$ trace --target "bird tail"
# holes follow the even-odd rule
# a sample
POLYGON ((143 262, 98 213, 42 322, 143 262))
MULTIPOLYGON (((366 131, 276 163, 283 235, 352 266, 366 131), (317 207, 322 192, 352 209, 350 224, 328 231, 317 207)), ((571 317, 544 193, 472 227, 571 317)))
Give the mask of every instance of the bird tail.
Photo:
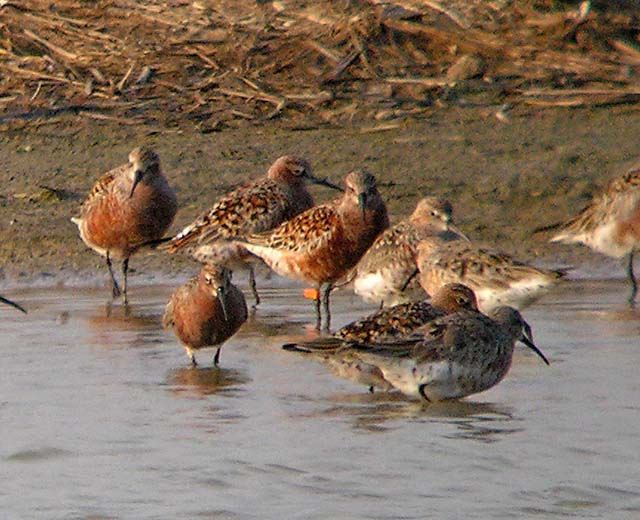
POLYGON ((289 344, 284 344, 282 345, 282 349, 287 351, 305 353, 310 353, 310 350, 303 348, 301 344, 293 343, 287 343, 289 344))
POLYGON ((283 350, 305 353, 310 354, 310 353, 319 354, 332 354, 344 347, 349 343, 343 339, 334 337, 325 337, 314 340, 306 341, 298 343, 290 343, 282 345, 283 350))
POLYGON ((538 227, 534 229, 531 233, 531 235, 534 235, 540 233, 558 229, 562 227, 564 224, 564 222, 559 222, 547 225, 538 227))
POLYGON ((141 248, 159 249, 164 250, 165 248, 164 244, 171 241, 174 237, 164 237, 162 238, 156 239, 145 242, 140 245, 141 248))
POLYGON ((333 289, 340 289, 352 283, 356 276, 357 272, 357 266, 349 271, 341 278, 333 284, 333 289))
POLYGON ((169 254, 173 254, 181 250, 191 242, 195 236, 193 233, 187 232, 182 232, 161 242, 161 246, 158 248, 160 249, 169 253, 169 254))

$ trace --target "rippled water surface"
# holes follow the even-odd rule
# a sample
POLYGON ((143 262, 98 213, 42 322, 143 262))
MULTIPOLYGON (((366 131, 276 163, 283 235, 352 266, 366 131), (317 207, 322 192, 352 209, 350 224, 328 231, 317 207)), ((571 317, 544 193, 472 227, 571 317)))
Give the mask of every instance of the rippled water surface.
MULTIPOLYGON (((536 342, 553 362, 549 368, 525 349, 518 348, 510 374, 498 387, 460 402, 425 406, 393 394, 368 394, 365 389, 337 378, 310 358, 280 350, 281 343, 312 334, 312 305, 300 297, 300 287, 287 286, 264 292, 263 304, 243 329, 222 348, 221 369, 209 368, 212 352, 199 353, 200 369, 191 369, 183 350, 171 333, 161 329, 161 316, 172 286, 140 287, 133 279, 130 293, 133 303, 129 317, 118 304, 108 310, 105 290, 43 289, 5 293, 30 309, 26 317, 7 307, 0 307, 1 348, 0 405, 0 510, 5 518, 151 519, 374 518, 640 518, 640 310, 625 306, 627 287, 621 282, 569 283, 523 313, 533 327, 536 342)), ((333 297, 334 325, 338 327, 373 310, 344 291, 333 297)))

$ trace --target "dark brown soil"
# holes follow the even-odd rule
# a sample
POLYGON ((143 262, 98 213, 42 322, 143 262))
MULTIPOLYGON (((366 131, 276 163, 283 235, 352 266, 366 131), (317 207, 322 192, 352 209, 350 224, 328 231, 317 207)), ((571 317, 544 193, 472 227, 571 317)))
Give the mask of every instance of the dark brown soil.
MULTIPOLYGON (((640 120, 636 108, 574 109, 514 110, 505 123, 494 116, 498 108, 445 108, 415 120, 391 124, 387 130, 345 126, 340 128, 302 131, 274 121, 211 134, 194 131, 158 131, 145 126, 113 124, 69 116, 48 125, 47 120, 26 124, 19 130, 8 130, 1 135, 0 176, 0 218, 2 267, 9 282, 52 275, 52 283, 79 275, 85 280, 106 278, 102 259, 84 246, 70 220, 100 173, 126 161, 131 147, 150 144, 160 154, 164 171, 179 195, 180 209, 172 230, 176 231, 210 206, 219 195, 262 174, 275 158, 288 152, 303 155, 311 161, 317 173, 339 182, 350 169, 364 167, 376 175, 395 221, 411 212, 417 199, 426 194, 445 196, 453 202, 457 224, 473 239, 486 242, 533 263, 546 265, 589 264, 610 266, 614 275, 622 275, 622 267, 582 248, 548 244, 545 234, 530 236, 533 228, 567 218, 588 203, 591 194, 599 190, 636 160, 640 120)), ((132 265, 140 274, 190 272, 198 268, 190 260, 154 252, 133 257, 132 265)), ((315 186, 312 190, 320 201, 333 195, 315 186)))

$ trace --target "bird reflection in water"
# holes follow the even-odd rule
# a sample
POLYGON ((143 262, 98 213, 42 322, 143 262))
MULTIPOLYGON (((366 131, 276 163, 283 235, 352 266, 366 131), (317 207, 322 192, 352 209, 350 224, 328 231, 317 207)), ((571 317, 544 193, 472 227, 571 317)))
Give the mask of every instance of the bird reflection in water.
POLYGON ((93 344, 107 345, 111 347, 142 347, 163 341, 163 335, 161 321, 161 316, 159 312, 146 306, 112 306, 108 304, 103 308, 96 308, 94 312, 86 317, 86 321, 89 329, 92 333, 89 341, 93 344))
POLYGON ((213 394, 234 392, 248 384, 251 380, 246 371, 242 370, 223 368, 214 366, 201 368, 195 368, 190 367, 181 367, 170 371, 167 380, 173 392, 178 395, 197 396, 208 396, 213 394))
POLYGON ((400 392, 379 392, 372 394, 359 393, 351 394, 337 394, 328 398, 333 405, 318 411, 312 412, 311 416, 340 417, 350 419, 354 430, 378 433, 405 427, 407 422, 420 423, 426 422, 454 426, 453 430, 443 433, 444 437, 454 439, 471 439, 483 442, 493 442, 508 434, 521 431, 512 408, 499 404, 464 400, 437 402, 427 405, 417 401, 408 402, 400 392))

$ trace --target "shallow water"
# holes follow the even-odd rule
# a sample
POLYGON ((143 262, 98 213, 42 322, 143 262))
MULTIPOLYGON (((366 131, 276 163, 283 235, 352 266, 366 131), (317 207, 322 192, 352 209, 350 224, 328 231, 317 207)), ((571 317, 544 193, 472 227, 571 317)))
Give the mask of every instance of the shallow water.
MULTIPOLYGON (((525 311, 538 345, 553 362, 549 368, 527 350, 518 348, 510 374, 498 387, 459 402, 425 406, 393 394, 368 394, 365 389, 332 376, 319 362, 279 349, 281 343, 313 334, 311 304, 300 297, 300 287, 290 285, 263 291, 263 304, 240 332, 223 347, 220 370, 208 367, 214 352, 199 353, 200 369, 194 370, 171 332, 163 331, 159 322, 172 286, 140 287, 133 280, 130 294, 133 303, 129 317, 118 304, 108 309, 104 290, 38 289, 4 294, 29 308, 28 316, 1 306, 0 451, 0 510, 5 518, 149 519, 246 518, 508 518, 637 518, 640 513, 640 419, 638 399, 640 392, 640 310, 625 306, 626 287, 622 281, 569 283, 525 311)), ((372 310, 350 294, 340 291, 332 298, 335 328, 372 310)))

